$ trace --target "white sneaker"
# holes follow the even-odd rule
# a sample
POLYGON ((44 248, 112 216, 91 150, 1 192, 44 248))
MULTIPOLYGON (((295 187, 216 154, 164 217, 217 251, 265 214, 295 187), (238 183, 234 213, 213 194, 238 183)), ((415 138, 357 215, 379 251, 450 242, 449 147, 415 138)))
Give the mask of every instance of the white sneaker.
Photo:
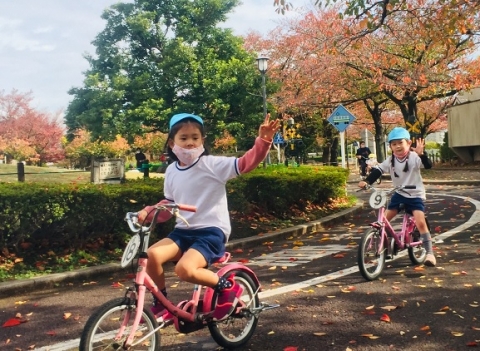
POLYGON ((434 255, 434 254, 429 253, 428 255, 427 253, 424 263, 425 266, 434 267, 436 264, 436 259, 434 255))

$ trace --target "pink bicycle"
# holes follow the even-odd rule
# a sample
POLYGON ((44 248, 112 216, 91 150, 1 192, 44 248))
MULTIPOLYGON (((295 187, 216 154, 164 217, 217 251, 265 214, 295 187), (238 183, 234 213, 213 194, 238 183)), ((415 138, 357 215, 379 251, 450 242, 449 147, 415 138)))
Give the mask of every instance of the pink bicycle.
MULTIPOLYGON (((231 263, 224 266, 217 272, 218 276, 229 277, 233 272, 235 281, 242 287, 243 291, 235 310, 221 321, 214 321, 211 316, 216 307, 218 293, 212 288, 194 285, 192 298, 175 304, 161 293, 146 272, 148 258, 146 253, 149 243, 149 236, 155 224, 159 211, 167 211, 186 222, 178 211, 196 211, 193 206, 175 204, 157 206, 153 222, 147 227, 138 225, 137 213, 127 213, 125 219, 134 234, 127 245, 121 260, 121 266, 126 267, 131 264, 137 266, 136 274, 132 286, 127 289, 124 297, 111 300, 100 307, 87 321, 81 336, 79 351, 108 350, 160 350, 161 340, 160 329, 173 325, 178 332, 186 334, 207 327, 213 339, 222 347, 232 349, 245 345, 253 335, 258 322, 259 315, 262 311, 278 307, 264 302, 260 303, 258 295, 261 288, 258 278, 252 270, 240 263, 231 263), (172 317, 165 320, 161 317, 157 320, 144 300, 147 291, 155 295, 170 313, 172 317)), ((231 255, 227 252, 219 262, 227 263, 231 255)))
MULTIPOLYGON (((365 279, 371 281, 377 278, 382 272, 385 266, 385 262, 387 257, 392 259, 400 251, 407 249, 410 260, 414 264, 422 264, 426 257, 426 251, 420 238, 420 234, 417 230, 414 217, 410 213, 404 212, 402 224, 400 231, 395 231, 390 223, 385 216, 389 196, 396 191, 402 191, 407 193, 407 189, 415 189, 415 186, 401 186, 386 190, 378 190, 368 185, 365 189, 372 189, 374 190, 369 200, 369 204, 373 209, 378 210, 378 214, 377 221, 373 222, 362 237, 358 249, 357 261, 360 272, 365 279)), ((428 220, 426 225, 429 227, 428 220)))

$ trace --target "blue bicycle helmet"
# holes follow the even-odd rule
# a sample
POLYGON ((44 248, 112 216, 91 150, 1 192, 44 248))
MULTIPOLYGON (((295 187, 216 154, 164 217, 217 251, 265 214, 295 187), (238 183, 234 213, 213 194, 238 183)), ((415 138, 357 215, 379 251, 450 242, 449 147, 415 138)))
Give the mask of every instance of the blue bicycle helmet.
POLYGON ((188 118, 196 121, 202 125, 203 125, 203 121, 202 118, 196 115, 188 113, 181 113, 172 116, 169 123, 169 127, 171 130, 173 126, 177 123, 182 121, 183 120, 188 118))
POLYGON ((394 140, 402 140, 400 139, 410 140, 410 135, 408 131, 405 128, 401 127, 395 127, 388 135, 387 143, 388 142, 389 143, 394 140))

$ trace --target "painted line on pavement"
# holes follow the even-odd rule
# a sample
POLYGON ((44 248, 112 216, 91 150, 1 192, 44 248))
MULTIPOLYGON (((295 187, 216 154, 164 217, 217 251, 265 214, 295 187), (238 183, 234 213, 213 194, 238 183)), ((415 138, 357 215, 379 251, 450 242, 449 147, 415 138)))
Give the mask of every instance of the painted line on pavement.
MULTIPOLYGON (((286 286, 260 292, 259 297, 260 299, 264 299, 278 295, 287 293, 303 289, 348 275, 359 271, 357 265, 349 268, 340 270, 329 274, 304 281, 286 286)), ((442 240, 450 237, 479 223, 480 221, 480 201, 475 200, 470 198, 456 195, 438 194, 434 194, 437 195, 456 197, 468 201, 475 205, 476 209, 468 221, 457 227, 442 234, 436 236, 435 239, 440 239, 442 240)), ((78 338, 53 345, 34 349, 33 351, 62 351, 77 350, 81 338, 78 338)), ((408 250, 403 250, 390 262, 408 254, 408 250)))
MULTIPOLYGON (((259 298, 262 299, 303 289, 342 277, 359 271, 358 266, 354 266, 349 268, 340 270, 323 276, 313 278, 308 280, 282 287, 277 288, 270 290, 266 290, 259 293, 259 298)), ((477 224, 480 222, 480 201, 479 201, 466 197, 455 195, 439 194, 445 196, 456 197, 472 203, 475 205, 476 209, 468 221, 457 227, 435 237, 435 242, 448 238, 477 224)), ((403 250, 390 262, 408 254, 408 250, 403 250)))

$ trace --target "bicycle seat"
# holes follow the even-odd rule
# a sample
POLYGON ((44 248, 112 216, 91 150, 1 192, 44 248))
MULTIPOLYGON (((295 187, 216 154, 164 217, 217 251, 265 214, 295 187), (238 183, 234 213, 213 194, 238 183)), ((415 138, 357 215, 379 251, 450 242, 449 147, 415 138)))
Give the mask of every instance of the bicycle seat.
POLYGON ((229 252, 225 252, 223 256, 213 263, 225 263, 229 261, 231 257, 231 254, 229 252))
POLYGON ((410 209, 406 209, 404 203, 400 203, 399 208, 399 209, 398 213, 402 213, 400 212, 405 211, 407 214, 412 215, 413 215, 413 213, 410 209))

